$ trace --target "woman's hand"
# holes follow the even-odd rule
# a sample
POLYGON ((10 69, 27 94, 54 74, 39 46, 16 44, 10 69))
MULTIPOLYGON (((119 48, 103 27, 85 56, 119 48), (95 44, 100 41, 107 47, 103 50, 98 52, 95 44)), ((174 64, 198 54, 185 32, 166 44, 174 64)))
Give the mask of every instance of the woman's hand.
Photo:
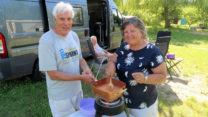
POLYGON ((145 75, 141 72, 134 72, 136 73, 132 73, 133 78, 139 83, 145 83, 145 75))
POLYGON ((111 78, 114 76, 115 72, 115 66, 110 67, 106 68, 105 73, 106 73, 106 77, 111 78))
POLYGON ((157 84, 165 82, 167 73, 166 72, 166 64, 164 61, 163 63, 156 67, 157 68, 153 68, 151 69, 153 72, 153 74, 149 74, 146 79, 145 81, 145 75, 141 72, 137 72, 132 74, 133 78, 139 83, 152 84, 157 84))
POLYGON ((112 78, 114 75, 116 70, 115 65, 115 63, 117 59, 117 54, 113 54, 112 57, 111 55, 107 64, 107 66, 105 72, 107 77, 112 78))
POLYGON ((107 51, 106 55, 109 59, 113 54, 112 54, 108 52, 107 51))

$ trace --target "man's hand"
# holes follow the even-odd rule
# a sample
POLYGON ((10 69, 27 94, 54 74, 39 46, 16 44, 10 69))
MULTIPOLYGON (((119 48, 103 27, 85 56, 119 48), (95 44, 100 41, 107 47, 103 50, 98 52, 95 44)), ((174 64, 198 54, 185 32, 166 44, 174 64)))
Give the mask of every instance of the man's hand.
POLYGON ((88 68, 84 69, 84 71, 82 73, 82 78, 83 76, 82 81, 83 81, 87 84, 91 84, 94 80, 95 82, 95 77, 94 76, 89 68, 88 68))
POLYGON ((94 77, 94 75, 93 75, 91 70, 88 68, 87 68, 83 70, 82 75, 88 75, 94 77))
POLYGON ((141 72, 135 72, 137 73, 132 73, 133 78, 139 83, 144 83, 145 81, 145 75, 141 72))
POLYGON ((81 75, 82 78, 81 78, 83 82, 85 82, 87 84, 92 84, 90 83, 94 82, 94 77, 93 77, 89 75, 81 75))

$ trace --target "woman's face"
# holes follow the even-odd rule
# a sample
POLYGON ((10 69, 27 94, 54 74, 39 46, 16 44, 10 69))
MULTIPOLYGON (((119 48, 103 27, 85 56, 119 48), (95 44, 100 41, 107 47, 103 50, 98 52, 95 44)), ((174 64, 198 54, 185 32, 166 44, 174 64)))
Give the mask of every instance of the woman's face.
POLYGON ((142 38, 142 31, 141 33, 140 29, 136 28, 133 24, 130 24, 126 26, 124 30, 124 38, 127 43, 131 46, 132 44, 132 46, 138 44, 139 40, 140 42, 142 38))

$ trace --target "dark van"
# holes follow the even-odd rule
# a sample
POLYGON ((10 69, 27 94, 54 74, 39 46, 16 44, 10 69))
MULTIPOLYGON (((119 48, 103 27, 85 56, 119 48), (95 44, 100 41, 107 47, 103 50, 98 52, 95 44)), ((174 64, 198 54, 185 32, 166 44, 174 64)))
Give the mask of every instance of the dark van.
MULTIPOLYGON (((0 9, 0 80, 7 80, 17 78, 28 75, 32 75, 32 79, 36 80, 40 80, 45 76, 39 72, 38 63, 38 42, 42 34, 47 31, 54 26, 52 14, 52 10, 56 3, 60 1, 60 0, 1 0, 0 9)), ((78 34, 81 44, 83 56, 86 57, 91 56, 87 41, 91 35, 96 35, 98 39, 98 43, 104 48, 109 50, 117 48, 120 44, 122 37, 120 31, 120 27, 122 23, 122 16, 119 11, 113 0, 61 0, 69 3, 74 7, 75 15, 73 22, 74 22, 72 29, 74 31, 78 34)))

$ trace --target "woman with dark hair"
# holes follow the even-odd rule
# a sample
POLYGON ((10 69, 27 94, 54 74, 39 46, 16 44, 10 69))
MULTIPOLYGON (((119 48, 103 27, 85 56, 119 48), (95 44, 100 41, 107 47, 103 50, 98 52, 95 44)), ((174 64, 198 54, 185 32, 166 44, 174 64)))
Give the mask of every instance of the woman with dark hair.
POLYGON ((163 56, 159 48, 151 44, 146 42, 147 36, 146 28, 144 24, 139 18, 131 17, 133 18, 126 19, 123 24, 121 28, 122 33, 125 41, 121 43, 120 47, 116 51, 110 58, 107 65, 106 72, 107 77, 112 78, 116 72, 119 79, 120 80, 126 83, 127 90, 124 94, 124 97, 126 105, 130 111, 130 113, 136 117, 156 117, 158 109, 157 110, 158 104, 158 95, 156 85, 157 84, 165 82, 166 78, 166 64, 163 56))

